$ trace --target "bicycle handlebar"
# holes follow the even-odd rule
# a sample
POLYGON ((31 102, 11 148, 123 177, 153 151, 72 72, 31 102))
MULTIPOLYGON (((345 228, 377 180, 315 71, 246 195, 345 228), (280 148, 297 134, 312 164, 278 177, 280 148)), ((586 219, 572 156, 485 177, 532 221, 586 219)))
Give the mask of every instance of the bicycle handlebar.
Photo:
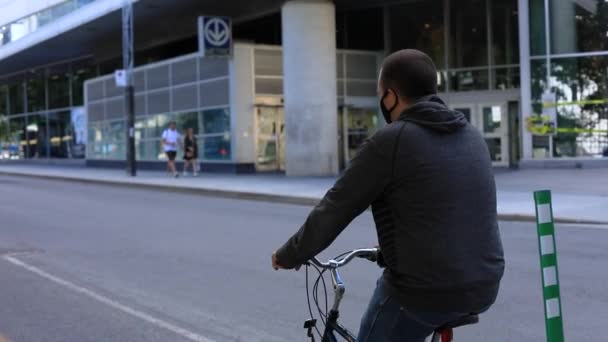
POLYGON ((355 258, 364 258, 369 260, 373 262, 377 262, 378 258, 379 250, 378 248, 369 248, 365 249, 360 249, 354 250, 339 260, 332 259, 327 262, 322 262, 316 257, 312 258, 309 262, 322 269, 336 269, 341 267, 347 264, 355 258))

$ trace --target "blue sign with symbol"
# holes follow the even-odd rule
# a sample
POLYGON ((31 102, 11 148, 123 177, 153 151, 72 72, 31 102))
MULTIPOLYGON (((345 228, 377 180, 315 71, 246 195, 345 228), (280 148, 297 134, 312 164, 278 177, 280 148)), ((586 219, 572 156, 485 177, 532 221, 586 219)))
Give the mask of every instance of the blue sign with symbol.
POLYGON ((203 56, 227 56, 231 55, 232 43, 232 38, 231 21, 229 17, 203 17, 198 17, 199 49, 203 56))

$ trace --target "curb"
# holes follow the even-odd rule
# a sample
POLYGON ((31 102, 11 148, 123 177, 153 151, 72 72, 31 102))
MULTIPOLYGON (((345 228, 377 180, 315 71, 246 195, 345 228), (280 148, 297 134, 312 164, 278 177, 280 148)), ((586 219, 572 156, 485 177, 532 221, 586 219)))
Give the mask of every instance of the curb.
MULTIPOLYGON (((269 194, 242 191, 210 189, 206 188, 197 188, 175 185, 167 185, 131 182, 107 179, 84 178, 56 175, 17 172, 13 171, 0 170, 0 175, 3 175, 65 181, 86 184, 95 184, 143 189, 162 190, 177 193, 193 194, 211 197, 256 201, 307 206, 315 206, 320 200, 320 198, 269 194)), ((608 225, 608 221, 601 221, 561 217, 555 217, 553 222, 563 224, 608 225)), ((536 215, 516 214, 502 214, 498 213, 497 218, 502 221, 523 222, 536 222, 536 215)))

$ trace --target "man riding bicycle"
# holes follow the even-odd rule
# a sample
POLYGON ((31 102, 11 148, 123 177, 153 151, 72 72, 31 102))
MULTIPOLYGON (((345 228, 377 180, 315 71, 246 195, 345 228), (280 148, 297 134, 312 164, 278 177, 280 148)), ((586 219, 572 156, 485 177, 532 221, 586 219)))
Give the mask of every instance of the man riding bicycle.
POLYGON ((495 185, 490 155, 485 140, 477 129, 469 124, 463 114, 449 109, 437 95, 437 71, 430 57, 418 50, 401 50, 387 57, 380 72, 378 90, 382 112, 388 124, 365 142, 342 175, 310 214, 301 229, 272 255, 273 268, 291 269, 300 266, 329 246, 349 223, 371 205, 379 241, 386 267, 361 323, 357 341, 421 341, 445 323, 466 315, 485 311, 495 302, 504 268, 503 250, 497 222, 495 185))

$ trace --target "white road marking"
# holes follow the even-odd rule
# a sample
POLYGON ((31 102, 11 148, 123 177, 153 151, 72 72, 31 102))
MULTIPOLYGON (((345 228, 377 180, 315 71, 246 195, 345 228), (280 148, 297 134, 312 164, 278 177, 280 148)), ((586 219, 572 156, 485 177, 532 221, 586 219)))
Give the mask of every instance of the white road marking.
POLYGON ((6 255, 2 258, 13 264, 38 275, 52 282, 89 297, 99 302, 130 315, 138 318, 154 325, 172 332, 189 340, 197 342, 214 342, 213 340, 157 318, 138 310, 127 306, 102 295, 96 293, 86 288, 77 285, 73 283, 50 274, 38 268, 28 264, 18 259, 13 255, 6 255))

